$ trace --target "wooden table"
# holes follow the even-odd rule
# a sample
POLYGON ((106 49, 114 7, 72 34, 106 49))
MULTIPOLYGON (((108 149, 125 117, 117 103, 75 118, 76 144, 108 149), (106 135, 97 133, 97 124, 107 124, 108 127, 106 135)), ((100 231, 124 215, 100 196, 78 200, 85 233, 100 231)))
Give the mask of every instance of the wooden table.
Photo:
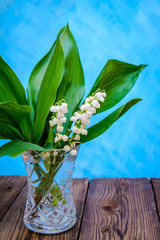
POLYGON ((60 234, 54 235, 45 235, 34 233, 26 228, 23 223, 23 216, 25 205, 27 189, 26 184, 26 177, 20 176, 2 176, 0 179, 0 240, 16 240, 21 239, 30 240, 78 240, 76 239, 85 240, 117 240, 121 239, 126 240, 160 240, 160 224, 159 220, 160 214, 160 179, 151 179, 151 182, 148 178, 132 179, 119 178, 117 179, 109 179, 105 178, 101 179, 92 179, 90 183, 89 183, 88 179, 73 179, 73 187, 77 212, 77 223, 72 229, 60 234))

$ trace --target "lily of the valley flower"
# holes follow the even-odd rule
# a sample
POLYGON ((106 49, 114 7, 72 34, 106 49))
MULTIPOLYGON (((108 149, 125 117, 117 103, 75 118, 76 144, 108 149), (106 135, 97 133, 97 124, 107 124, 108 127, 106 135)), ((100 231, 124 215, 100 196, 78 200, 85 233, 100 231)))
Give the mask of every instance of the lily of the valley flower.
MULTIPOLYGON (((86 126, 90 124, 90 118, 96 113, 96 109, 100 108, 100 103, 103 103, 105 100, 106 94, 104 91, 98 90, 90 96, 86 98, 84 104, 81 105, 79 111, 75 112, 73 116, 71 116, 70 121, 74 122, 74 123, 71 129, 73 132, 72 136, 70 138, 66 135, 62 135, 61 132, 63 132, 64 128, 62 125, 66 122, 67 118, 63 115, 68 112, 68 106, 66 102, 59 101, 59 102, 52 106, 51 105, 50 111, 53 112, 53 116, 49 122, 51 127, 52 127, 56 126, 56 130, 55 143, 59 142, 63 140, 63 142, 66 142, 66 145, 63 147, 64 151, 69 152, 70 150, 70 154, 74 156, 75 155, 77 155, 77 151, 75 148, 76 145, 74 141, 80 141, 80 135, 87 135, 88 133, 88 129, 87 131, 86 126)), ((54 152, 53 156, 55 156, 59 153, 55 152, 54 152)))

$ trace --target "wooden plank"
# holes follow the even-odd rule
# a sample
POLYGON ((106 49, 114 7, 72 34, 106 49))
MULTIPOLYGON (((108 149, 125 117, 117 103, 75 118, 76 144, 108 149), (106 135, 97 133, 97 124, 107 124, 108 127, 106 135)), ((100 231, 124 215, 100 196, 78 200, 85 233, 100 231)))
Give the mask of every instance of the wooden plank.
POLYGON ((154 197, 151 185, 147 177, 142 179, 93 179, 90 185, 86 204, 85 208, 84 213, 80 235, 80 240, 94 240, 92 239, 101 240, 109 240, 113 239, 117 240, 121 239, 126 240, 156 240, 160 239, 160 225, 154 199, 154 197))
POLYGON ((77 211, 77 221, 74 227, 70 230, 60 234, 54 235, 45 235, 34 233, 26 228, 23 223, 23 217, 25 205, 26 197, 27 190, 26 187, 22 190, 18 197, 4 217, 1 223, 0 224, 0 232, 1 240, 19 240, 19 239, 23 240, 27 240, 31 239, 33 240, 42 239, 47 240, 51 239, 56 240, 74 240, 78 239, 78 235, 81 222, 82 215, 86 196, 88 187, 88 179, 73 179, 73 191, 75 199, 75 203, 77 211))
POLYGON ((117 183, 118 183, 116 179, 92 179, 89 188, 86 205, 85 207, 80 234, 80 240, 91 240, 95 239, 97 240, 102 239, 109 240, 114 239, 118 240, 121 239, 120 232, 121 234, 121 196, 120 189, 117 183))
POLYGON ((22 176, 0 176, 0 220, 1 220, 6 212, 9 208, 20 192, 26 183, 27 182, 27 178, 22 176))
POLYGON ((141 179, 121 179, 120 183, 122 195, 122 236, 124 240, 132 239, 151 240, 156 240, 160 239, 160 225, 157 212, 155 203, 154 196, 150 182, 146 177, 141 179))
POLYGON ((159 217, 160 219, 160 179, 156 178, 152 178, 151 181, 151 182, 153 189, 155 197, 157 209, 158 211, 159 217))

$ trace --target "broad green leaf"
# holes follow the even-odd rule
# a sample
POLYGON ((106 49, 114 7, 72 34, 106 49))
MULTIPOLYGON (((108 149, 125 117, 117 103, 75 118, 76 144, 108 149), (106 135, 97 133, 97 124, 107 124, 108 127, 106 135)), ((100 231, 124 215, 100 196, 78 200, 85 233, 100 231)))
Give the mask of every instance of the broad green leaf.
POLYGON ((5 123, 10 125, 17 129, 23 135, 26 140, 30 139, 31 131, 32 131, 29 119, 29 115, 31 111, 31 107, 28 105, 21 105, 17 104, 14 102, 3 102, 1 103, 0 104, 0 123, 5 123))
POLYGON ((102 91, 104 88, 105 92, 106 90, 107 96, 104 103, 101 103, 101 108, 97 110, 97 114, 111 108, 114 106, 125 97, 127 93, 131 90, 135 83, 140 73, 147 65, 136 65, 130 64, 116 60, 109 60, 102 70, 91 90, 89 94, 90 96, 92 92, 95 92, 99 87, 102 91))
POLYGON ((105 132, 106 130, 110 128, 112 124, 116 121, 126 112, 134 105, 143 99, 135 98, 137 99, 133 99, 116 110, 109 115, 104 119, 98 123, 91 127, 86 130, 88 130, 88 134, 86 136, 82 136, 81 138, 81 142, 84 143, 93 139, 99 136, 105 132))
MULTIPOLYGON (((32 122, 34 122, 35 113, 36 109, 36 104, 40 87, 45 74, 50 62, 54 52, 55 48, 56 41, 55 41, 48 53, 37 63, 32 72, 30 76, 27 89, 28 99, 29 102, 32 107, 31 118, 32 122)), ((57 38, 61 35, 64 30, 65 27, 63 27, 58 34, 57 38)))
MULTIPOLYGON (((59 35, 59 38, 63 49, 65 61, 65 70, 63 78, 60 85, 58 89, 57 97, 56 101, 60 100, 65 99, 68 105, 68 113, 64 115, 67 117, 67 121, 64 126, 64 134, 68 128, 68 127, 72 113, 76 111, 84 95, 85 89, 84 75, 80 59, 77 45, 71 32, 68 26, 68 24, 59 35)), ((50 143, 49 142, 53 143, 53 137, 52 128, 49 129, 48 137, 46 141, 46 144, 50 143)))
POLYGON ((72 113, 76 111, 84 95, 85 89, 84 75, 80 59, 77 45, 73 36, 68 26, 68 24, 60 37, 60 41, 64 52, 65 62, 65 70, 63 78, 58 90, 57 96, 57 100, 65 99, 68 104, 68 112, 65 116, 67 117, 67 122, 65 125, 65 130, 67 130, 70 119, 72 113))
POLYGON ((54 51, 55 42, 49 51, 37 64, 34 68, 32 72, 29 80, 27 89, 28 99, 29 102, 32 107, 32 111, 31 116, 32 122, 34 122, 35 113, 36 109, 36 105, 39 91, 41 84, 47 69, 51 59, 52 55, 54 51))
POLYGON ((18 128, 19 128, 20 122, 23 118, 27 117, 31 111, 31 107, 28 105, 21 105, 17 104, 14 102, 3 102, 1 103, 0 104, 0 123, 6 123, 18 128))
POLYGON ((49 110, 51 106, 55 101, 57 93, 57 88, 58 88, 63 76, 64 70, 64 55, 62 47, 60 42, 59 39, 58 39, 55 45, 54 53, 53 54, 45 74, 43 79, 41 85, 38 96, 36 110, 36 114, 35 123, 33 131, 33 140, 36 144, 38 142, 44 130, 47 117, 49 113, 49 110))
POLYGON ((0 57, 0 102, 4 102, 9 101, 15 102, 22 105, 28 105, 28 102, 27 102, 24 89, 21 83, 16 75, 6 62, 5 62, 1 56, 0 57))
POLYGON ((23 139, 23 137, 19 131, 19 130, 12 126, 8 124, 2 123, 0 123, 0 139, 11 139, 9 140, 18 139, 23 139))
POLYGON ((10 142, 5 144, 1 147, 0 148, 0 157, 7 155, 8 156, 15 157, 21 154, 25 151, 30 149, 40 151, 45 151, 48 149, 39 146, 39 145, 34 144, 29 142, 23 142, 25 141, 15 139, 15 140, 10 141, 10 142))

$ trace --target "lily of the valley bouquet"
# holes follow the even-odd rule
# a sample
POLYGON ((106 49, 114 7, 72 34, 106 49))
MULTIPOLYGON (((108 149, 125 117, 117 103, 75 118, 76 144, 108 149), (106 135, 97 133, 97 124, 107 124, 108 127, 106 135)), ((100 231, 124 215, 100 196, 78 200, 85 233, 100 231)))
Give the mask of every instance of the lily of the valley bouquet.
MULTIPOLYGON (((67 26, 61 29, 54 44, 49 51, 37 64, 34 68, 30 76, 27 89, 27 97, 24 89, 17 76, 4 60, 0 56, 0 139, 8 139, 12 140, 0 148, 0 156, 8 155, 14 157, 22 153, 27 165, 32 156, 32 161, 30 160, 32 167, 28 172, 28 176, 34 174, 34 180, 31 185, 34 190, 31 201, 34 206, 31 211, 30 218, 34 218, 37 213, 35 209, 39 206, 42 199, 47 194, 49 201, 55 209, 61 202, 61 207, 64 207, 68 201, 64 191, 54 180, 63 165, 65 156, 70 155, 73 159, 77 154, 78 146, 97 137, 103 133, 126 112, 142 99, 136 98, 131 100, 108 115, 101 121, 89 128, 91 118, 113 107, 124 98, 134 85, 140 73, 147 65, 134 65, 116 60, 109 60, 105 65, 93 85, 85 100, 84 98, 85 86, 84 75, 76 43, 67 24, 67 26)), ((32 225, 29 229, 35 229, 32 225)))

